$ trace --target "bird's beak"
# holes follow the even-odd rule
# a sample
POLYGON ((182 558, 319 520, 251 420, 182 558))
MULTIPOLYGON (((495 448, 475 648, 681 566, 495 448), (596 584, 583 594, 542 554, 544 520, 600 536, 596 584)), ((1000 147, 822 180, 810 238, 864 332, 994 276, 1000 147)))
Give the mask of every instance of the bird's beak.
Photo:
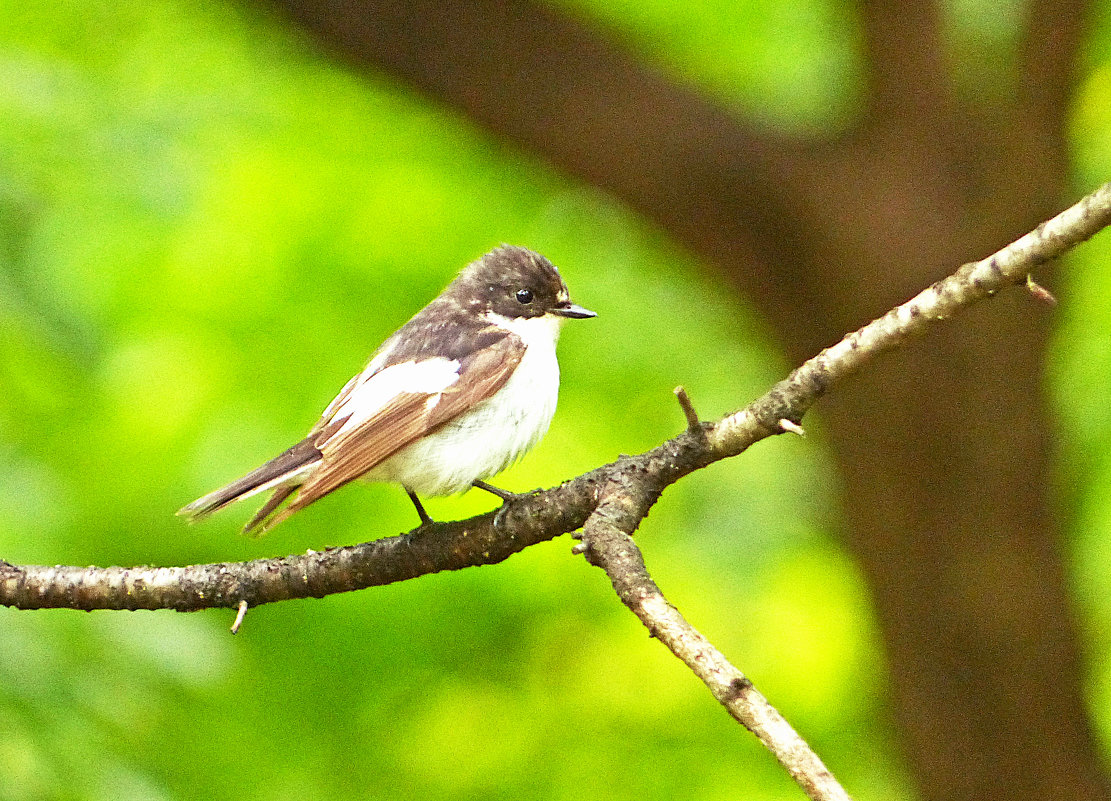
POLYGON ((558 307, 551 309, 550 313, 566 318, 579 319, 591 318, 597 316, 596 313, 575 304, 569 302, 558 307))

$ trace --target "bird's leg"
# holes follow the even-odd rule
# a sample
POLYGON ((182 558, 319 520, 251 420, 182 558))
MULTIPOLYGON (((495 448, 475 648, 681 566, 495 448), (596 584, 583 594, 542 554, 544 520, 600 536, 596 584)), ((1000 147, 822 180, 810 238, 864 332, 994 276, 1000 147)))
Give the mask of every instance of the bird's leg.
POLYGON ((481 480, 476 480, 472 482, 472 486, 486 491, 500 498, 504 502, 506 502, 519 497, 519 493, 515 493, 495 487, 481 480))
POLYGON ((413 503, 419 516, 420 516, 422 526, 430 524, 434 522, 430 516, 429 516, 415 493, 407 488, 406 487, 406 492, 413 503))

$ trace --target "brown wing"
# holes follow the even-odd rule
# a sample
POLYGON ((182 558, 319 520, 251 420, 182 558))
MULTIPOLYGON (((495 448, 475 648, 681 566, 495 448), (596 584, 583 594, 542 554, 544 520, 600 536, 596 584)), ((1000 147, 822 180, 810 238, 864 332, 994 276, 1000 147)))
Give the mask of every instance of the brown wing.
POLYGON ((345 418, 318 427, 315 444, 322 454, 322 462, 301 487, 297 496, 282 513, 282 519, 345 484, 359 477, 398 451, 490 397, 504 385, 524 355, 525 345, 517 336, 508 333, 503 338, 461 359, 459 380, 441 393, 401 393, 360 426, 339 433, 345 418))

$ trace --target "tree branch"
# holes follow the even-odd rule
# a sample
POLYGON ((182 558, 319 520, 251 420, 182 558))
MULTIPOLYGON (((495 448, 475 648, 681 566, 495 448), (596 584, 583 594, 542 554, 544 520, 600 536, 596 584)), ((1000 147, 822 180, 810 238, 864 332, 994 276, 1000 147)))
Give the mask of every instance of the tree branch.
POLYGON ((495 563, 528 546, 583 527, 582 543, 574 548, 606 572, 620 598, 658 639, 689 666, 733 716, 756 735, 812 799, 826 801, 849 798, 815 754, 743 675, 669 604, 649 574, 631 536, 665 488, 695 470, 739 453, 764 437, 790 430, 828 388, 910 337, 1009 286, 1028 282, 1030 272, 1111 224, 1111 182, 985 260, 968 264, 804 363, 755 402, 713 424, 699 423, 690 401, 679 393, 689 425, 684 433, 641 455, 621 458, 552 489, 515 499, 498 511, 463 521, 429 525, 406 534, 359 545, 273 559, 180 567, 90 568, 0 565, 0 604, 21 608, 128 609, 170 609, 186 611, 215 607, 239 608, 235 629, 248 606, 295 598, 314 597, 394 582, 438 571, 495 563))
POLYGON ((826 390, 879 355, 970 305, 1014 284, 1025 284, 1030 272, 1111 224, 1111 182, 990 257, 963 267, 804 363, 744 409, 685 432, 645 453, 621 458, 546 491, 535 492, 508 503, 502 509, 462 521, 432 524, 404 534, 357 545, 263 560, 178 567, 130 567, 18 566, 0 561, 0 604, 19 608, 128 609, 167 609, 191 611, 207 608, 237 608, 242 600, 253 606, 294 598, 317 597, 400 581, 435 572, 496 563, 526 547, 579 529, 598 508, 602 486, 629 481, 654 501, 665 488, 695 470, 740 453, 759 440, 786 430, 781 421, 797 423, 826 390))
POLYGON ((647 571, 641 552, 631 536, 657 497, 636 481, 635 476, 618 475, 603 488, 599 505, 584 525, 581 545, 576 547, 591 563, 603 569, 609 577, 619 598, 666 647, 689 667, 733 717, 752 732, 813 801, 848 801, 849 796, 810 747, 739 669, 734 666, 668 602, 647 571))

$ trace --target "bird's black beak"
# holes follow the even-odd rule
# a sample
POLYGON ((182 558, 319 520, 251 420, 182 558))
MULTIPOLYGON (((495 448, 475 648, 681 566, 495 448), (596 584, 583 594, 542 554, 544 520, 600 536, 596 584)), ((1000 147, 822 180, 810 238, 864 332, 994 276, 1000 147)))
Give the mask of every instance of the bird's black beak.
POLYGON ((556 315, 572 319, 582 319, 596 317, 596 313, 575 304, 568 302, 550 310, 550 312, 556 315))

